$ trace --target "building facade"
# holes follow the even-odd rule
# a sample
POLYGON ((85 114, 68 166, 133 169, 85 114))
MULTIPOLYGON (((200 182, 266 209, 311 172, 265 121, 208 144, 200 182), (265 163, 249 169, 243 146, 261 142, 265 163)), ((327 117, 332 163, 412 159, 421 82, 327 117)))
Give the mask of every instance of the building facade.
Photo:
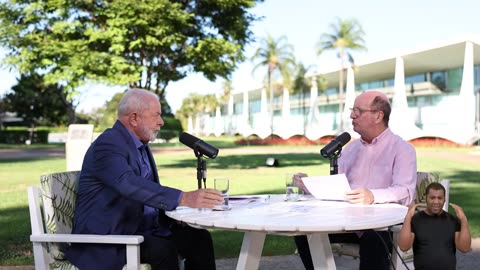
POLYGON ((479 140, 480 98, 479 94, 480 84, 480 43, 472 39, 466 39, 379 59, 347 68, 344 101, 344 112, 339 114, 339 70, 322 71, 307 77, 313 81, 309 93, 290 94, 287 88, 276 92, 273 101, 273 117, 270 111, 265 88, 236 91, 231 95, 228 103, 210 114, 189 119, 188 131, 197 135, 240 134, 244 136, 256 135, 262 138, 275 134, 285 139, 297 135, 302 135, 311 140, 316 140, 325 136, 334 136, 343 131, 349 132, 354 138, 358 137, 351 125, 349 108, 353 107, 355 97, 362 92, 374 90, 384 92, 391 100, 392 110, 389 125, 393 132, 408 140, 425 137, 443 138, 461 145, 471 145, 479 140), (323 77, 327 83, 326 89, 320 92, 315 82, 317 76, 323 77))

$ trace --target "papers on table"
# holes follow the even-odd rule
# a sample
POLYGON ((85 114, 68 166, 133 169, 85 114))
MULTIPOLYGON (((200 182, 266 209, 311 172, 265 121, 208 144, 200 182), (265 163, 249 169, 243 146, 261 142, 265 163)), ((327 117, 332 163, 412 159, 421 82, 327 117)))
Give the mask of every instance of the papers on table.
POLYGON ((305 186, 308 190, 314 197, 318 199, 329 200, 338 200, 345 201, 345 192, 351 190, 350 186, 346 177, 345 174, 338 174, 336 175, 320 176, 302 177, 302 180, 305 186))
POLYGON ((258 201, 260 200, 264 200, 270 196, 266 195, 238 195, 236 196, 230 196, 229 199, 229 203, 231 206, 235 206, 245 204, 252 202, 258 201))

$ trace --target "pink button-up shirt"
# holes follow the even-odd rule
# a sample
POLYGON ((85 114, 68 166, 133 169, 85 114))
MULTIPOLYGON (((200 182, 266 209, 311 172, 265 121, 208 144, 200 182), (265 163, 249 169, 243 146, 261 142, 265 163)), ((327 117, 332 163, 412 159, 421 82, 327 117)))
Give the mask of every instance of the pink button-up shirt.
POLYGON ((369 189, 374 194, 374 203, 399 203, 404 205, 408 205, 412 203, 416 194, 416 175, 417 171, 416 156, 416 152, 412 145, 408 143, 398 136, 394 134, 388 128, 369 144, 360 139, 352 142, 343 150, 341 156, 338 161, 338 173, 345 173, 352 189, 363 188, 369 189))

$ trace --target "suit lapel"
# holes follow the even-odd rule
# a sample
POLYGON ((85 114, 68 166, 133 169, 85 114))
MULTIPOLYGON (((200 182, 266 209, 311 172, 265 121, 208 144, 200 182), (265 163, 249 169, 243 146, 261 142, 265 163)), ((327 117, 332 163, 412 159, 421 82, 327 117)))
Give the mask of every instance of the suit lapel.
POLYGON ((147 144, 145 149, 147 153, 149 160, 151 169, 154 177, 154 181, 158 183, 160 183, 156 166, 155 161, 153 157, 152 153, 148 144, 147 144))

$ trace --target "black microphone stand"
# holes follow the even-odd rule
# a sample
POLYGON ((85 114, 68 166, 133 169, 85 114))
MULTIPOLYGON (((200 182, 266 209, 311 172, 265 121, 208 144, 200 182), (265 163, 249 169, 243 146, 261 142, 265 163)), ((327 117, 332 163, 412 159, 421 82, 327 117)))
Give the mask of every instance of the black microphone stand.
POLYGON ((202 155, 203 156, 198 150, 196 146, 194 150, 195 155, 197 158, 197 173, 198 189, 201 189, 202 187, 202 180, 203 178, 204 188, 206 188, 206 161, 202 159, 202 155))
POLYGON ((338 159, 341 155, 342 148, 340 145, 337 150, 332 153, 329 157, 330 163, 330 175, 334 175, 338 174, 338 159))

